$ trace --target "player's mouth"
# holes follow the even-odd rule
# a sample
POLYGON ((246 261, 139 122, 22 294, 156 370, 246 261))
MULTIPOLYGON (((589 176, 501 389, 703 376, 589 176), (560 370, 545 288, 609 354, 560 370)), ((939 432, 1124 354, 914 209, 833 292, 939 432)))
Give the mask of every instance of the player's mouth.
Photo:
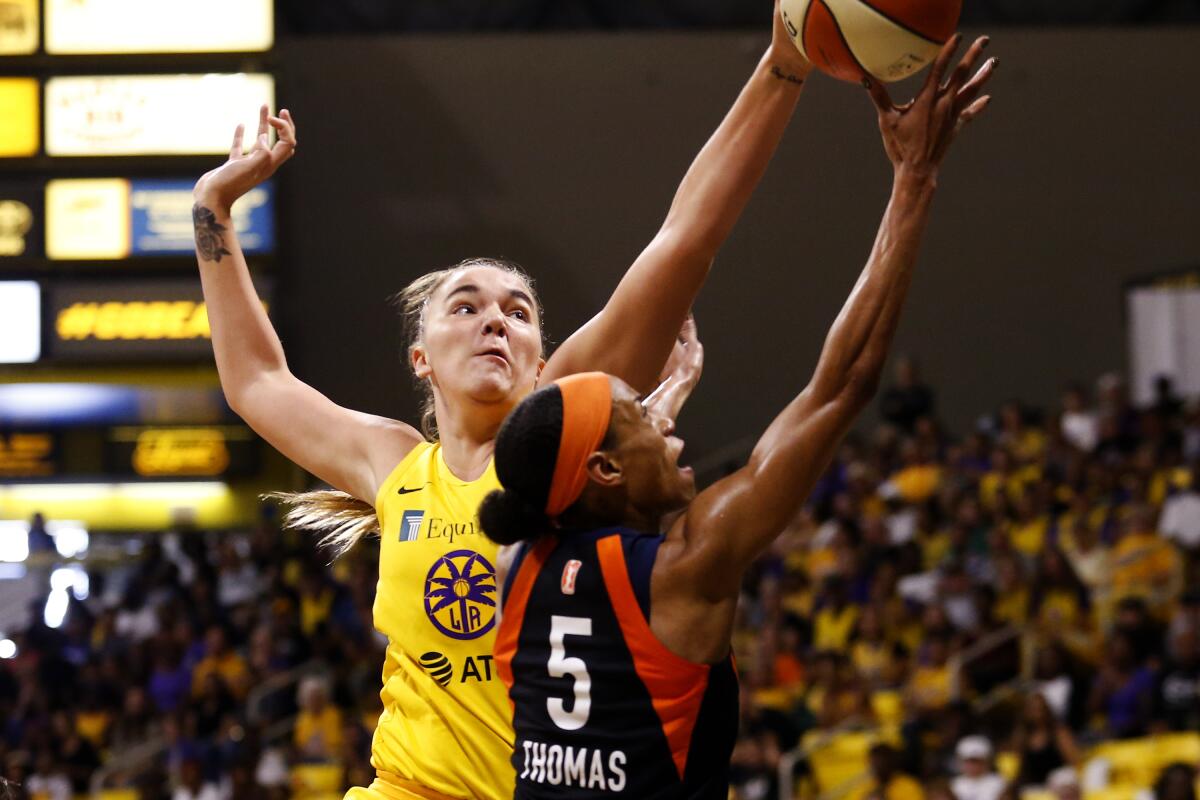
POLYGON ((668 438, 669 454, 678 471, 682 474, 690 476, 694 474, 692 468, 688 466, 682 466, 678 463, 685 446, 684 440, 673 436, 668 438))
POLYGON ((497 364, 502 364, 506 366, 510 363, 507 353, 501 348, 497 347, 491 347, 474 354, 478 357, 483 358, 497 364))

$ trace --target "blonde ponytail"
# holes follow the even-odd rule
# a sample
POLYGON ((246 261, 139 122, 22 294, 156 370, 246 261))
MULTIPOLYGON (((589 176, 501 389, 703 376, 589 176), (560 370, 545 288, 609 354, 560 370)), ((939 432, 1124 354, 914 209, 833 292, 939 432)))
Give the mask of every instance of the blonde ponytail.
POLYGON ((380 525, 376 510, 369 504, 344 492, 333 490, 317 490, 305 492, 275 492, 264 494, 263 498, 279 501, 284 508, 283 523, 286 528, 309 531, 319 534, 318 545, 331 551, 334 560, 341 557, 360 541, 369 536, 380 536, 380 525))

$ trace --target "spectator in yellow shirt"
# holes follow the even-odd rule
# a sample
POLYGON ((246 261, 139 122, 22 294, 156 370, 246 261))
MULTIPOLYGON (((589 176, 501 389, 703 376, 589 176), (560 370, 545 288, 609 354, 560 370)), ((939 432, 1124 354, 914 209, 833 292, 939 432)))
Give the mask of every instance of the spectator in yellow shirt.
POLYGON ((854 640, 850 653, 851 662, 859 675, 873 686, 880 684, 891 655, 891 648, 885 636, 879 609, 872 605, 864 608, 858 620, 854 640))
POLYGON ((203 691, 209 674, 214 674, 221 678, 226 687, 239 699, 243 697, 248 689, 249 671, 245 660, 229 646, 224 629, 218 625, 214 625, 208 629, 205 638, 205 656, 195 667, 192 678, 192 696, 199 696, 203 691))
POLYGON ((993 608, 994 618, 1016 625, 1023 625, 1028 619, 1030 600, 1029 583, 1024 575, 1021 561, 1012 553, 995 559, 996 579, 996 598, 993 608))
POLYGON ((1179 553, 1169 540, 1159 535, 1154 526, 1154 513, 1148 506, 1140 505, 1131 508, 1121 529, 1122 533, 1112 552, 1111 593, 1113 601, 1128 596, 1142 596, 1155 613, 1162 613, 1182 590, 1182 560, 1179 553))
POLYGON ((918 712, 928 712, 941 710, 947 706, 956 694, 952 671, 949 664, 949 643, 944 635, 936 634, 927 639, 925 657, 913 672, 907 688, 908 701, 918 712))
MULTIPOLYGON (((1111 554, 1108 548, 1100 541, 1097 528, 1086 515, 1073 516, 1068 526, 1065 513, 1059 520, 1059 544, 1076 574, 1092 594, 1106 589, 1111 581, 1111 554)), ((1093 600, 1102 600, 1093 594, 1093 600)))
POLYGON ((899 768, 899 754, 892 746, 880 742, 872 747, 869 754, 871 778, 861 789, 851 794, 851 800, 924 800, 924 792, 919 783, 912 777, 901 772, 899 768))
POLYGON ((1051 547, 1044 550, 1039 557, 1032 597, 1032 612, 1038 623, 1047 631, 1078 632, 1088 624, 1088 594, 1085 587, 1074 572, 1066 558, 1058 548, 1051 547))
POLYGON ((826 579, 823 593, 823 601, 814 621, 813 648, 819 651, 847 652, 851 635, 858 619, 859 611, 858 607, 848 602, 848 589, 845 579, 836 575, 826 579))
POLYGON ((880 488, 880 493, 886 497, 898 497, 906 502, 913 504, 923 503, 935 494, 940 483, 942 469, 936 461, 936 454, 929 445, 922 446, 912 439, 905 441, 901 448, 901 458, 904 466, 890 477, 880 488))
POLYGON ((312 568, 305 573, 300 582, 299 599, 300 623, 302 633, 308 637, 313 636, 319 627, 328 621, 331 615, 335 597, 335 591, 318 569, 312 568))
POLYGON ((1028 559, 1034 559, 1044 548, 1049 528, 1049 518, 1044 512, 1044 507, 1040 500, 1037 487, 1029 484, 1015 503, 1016 518, 1009 528, 1010 539, 1014 549, 1028 559))
POLYGON ((311 676, 301 681, 298 691, 298 701, 301 709, 294 731, 293 741, 302 760, 312 762, 330 762, 336 760, 342 743, 342 715, 338 708, 329 703, 328 688, 323 678, 311 676))

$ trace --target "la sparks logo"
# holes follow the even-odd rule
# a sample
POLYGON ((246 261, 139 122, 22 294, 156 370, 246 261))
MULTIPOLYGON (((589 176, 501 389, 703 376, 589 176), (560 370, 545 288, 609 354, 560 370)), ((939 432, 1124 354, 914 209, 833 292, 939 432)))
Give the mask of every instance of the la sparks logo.
POLYGON ((442 633, 454 639, 467 640, 478 638, 493 628, 496 612, 496 584, 494 568, 481 554, 468 549, 461 549, 445 554, 436 561, 426 576, 424 601, 426 613, 432 624, 442 633))

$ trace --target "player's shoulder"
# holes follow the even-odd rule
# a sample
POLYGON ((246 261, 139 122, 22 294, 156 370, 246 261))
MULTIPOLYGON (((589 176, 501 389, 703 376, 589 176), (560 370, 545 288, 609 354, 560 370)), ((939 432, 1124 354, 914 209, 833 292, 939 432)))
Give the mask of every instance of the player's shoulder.
POLYGON ((415 469, 425 468, 433 478, 435 474, 428 466, 431 461, 429 457, 435 445, 429 442, 414 428, 403 423, 380 418, 378 439, 371 449, 369 458, 376 485, 375 497, 378 509, 380 500, 389 494, 388 490, 397 483, 402 481, 415 469))

